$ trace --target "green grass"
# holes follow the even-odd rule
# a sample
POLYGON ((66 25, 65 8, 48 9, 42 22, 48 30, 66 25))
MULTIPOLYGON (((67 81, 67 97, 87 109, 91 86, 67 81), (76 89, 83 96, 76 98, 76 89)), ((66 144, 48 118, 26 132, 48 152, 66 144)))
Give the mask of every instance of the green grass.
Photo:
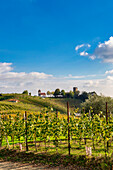
MULTIPOLYGON (((68 156, 68 145, 67 141, 63 141, 59 143, 59 146, 56 152, 56 148, 53 144, 53 142, 48 142, 45 150, 45 145, 43 142, 39 144, 38 142, 37 145, 37 151, 35 151, 35 144, 29 144, 29 150, 27 153, 25 150, 25 144, 23 144, 23 150, 21 151, 19 151, 19 145, 15 145, 15 151, 10 145, 10 150, 6 149, 1 149, 0 152, 0 159, 5 160, 17 162, 27 163, 40 164, 48 165, 49 167, 53 166, 52 167, 58 166, 59 167, 63 166, 66 167, 71 166, 72 169, 76 169, 78 165, 78 167, 94 169, 112 169, 113 159, 111 156, 111 155, 113 148, 112 146, 110 152, 109 150, 109 155, 106 157, 105 158, 104 148, 100 149, 100 145, 98 144, 96 144, 96 151, 92 150, 92 156, 88 157, 87 155, 86 157, 84 141, 82 141, 81 146, 80 148, 79 143, 76 139, 76 141, 71 142, 71 154, 72 155, 68 156), (101 152, 101 156, 100 154, 101 152)), ((87 142, 87 145, 91 146, 91 142, 89 139, 87 142)))
MULTIPOLYGON (((101 156, 99 157, 103 157, 105 156, 105 152, 104 143, 103 141, 99 142, 95 142, 95 149, 93 149, 93 145, 91 140, 88 139, 87 142, 87 146, 92 148, 92 156, 96 157, 101 156)), ((79 141, 78 139, 75 139, 71 140, 71 154, 74 155, 85 155, 86 153, 84 140, 81 141, 81 145, 80 146, 79 141)), ((60 154, 64 154, 68 155, 68 141, 63 137, 61 137, 59 141, 58 152, 60 154)), ((56 148, 54 144, 54 140, 55 140, 54 138, 50 138, 50 141, 48 137, 48 141, 46 143, 46 148, 47 146, 48 153, 52 153, 55 154, 56 152, 56 148)), ((37 148, 39 152, 45 152, 45 143, 43 142, 39 142, 37 141, 41 141, 40 137, 35 140, 39 143, 37 143, 37 147, 39 144, 40 143, 40 147, 38 148, 37 148)), ((108 155, 111 156, 113 151, 113 140, 109 148, 108 155)), ((30 151, 34 151, 35 149, 35 144, 34 142, 31 144, 29 144, 29 149, 30 151)), ((25 138, 23 137, 20 138, 20 144, 21 142, 23 146, 23 150, 25 150, 25 138)), ((11 149, 13 146, 13 144, 11 140, 11 137, 8 137, 8 139, 10 147, 11 149)), ((14 139, 14 144, 18 144, 18 145, 15 145, 15 147, 17 150, 16 146, 18 146, 19 147, 19 142, 17 138, 14 139)), ((5 147, 7 146, 7 143, 5 137, 2 143, 2 146, 5 147)), ((33 139, 28 138, 28 142, 34 141, 33 140, 33 139)))
POLYGON ((67 109, 66 105, 68 100, 70 107, 70 109, 72 112, 75 108, 80 107, 81 101, 76 99, 59 98, 46 98, 44 99, 40 97, 36 96, 31 96, 19 94, 2 94, 4 95, 0 96, 0 112, 9 113, 16 113, 20 111, 25 111, 25 110, 33 112, 41 111, 42 110, 46 107, 46 108, 51 107, 55 110, 57 110, 56 109, 62 113, 66 113, 67 109), (20 101, 17 103, 9 102, 8 99, 17 99, 20 101))

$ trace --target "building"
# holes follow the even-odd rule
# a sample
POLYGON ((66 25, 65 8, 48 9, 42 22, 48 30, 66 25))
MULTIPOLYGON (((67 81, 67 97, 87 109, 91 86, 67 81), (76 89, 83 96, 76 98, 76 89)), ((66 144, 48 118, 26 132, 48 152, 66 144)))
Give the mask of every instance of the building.
POLYGON ((38 91, 38 96, 40 96, 41 92, 40 88, 38 91))
POLYGON ((46 97, 46 93, 43 92, 42 94, 40 89, 39 91, 38 89, 38 96, 44 98, 46 97))
POLYGON ((73 87, 73 91, 75 94, 78 90, 78 88, 77 87, 73 87))
POLYGON ((16 99, 10 99, 7 101, 17 103, 20 101, 16 99))

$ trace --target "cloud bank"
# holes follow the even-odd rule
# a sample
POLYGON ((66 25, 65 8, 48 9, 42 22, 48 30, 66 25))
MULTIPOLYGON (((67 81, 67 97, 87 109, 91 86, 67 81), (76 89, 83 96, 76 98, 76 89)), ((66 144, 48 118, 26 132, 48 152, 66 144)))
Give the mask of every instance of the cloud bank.
POLYGON ((78 87, 80 91, 87 91, 87 92, 91 91, 95 91, 99 94, 101 93, 105 95, 112 96, 113 96, 113 91, 110 89, 113 89, 113 70, 109 70, 105 72, 104 77, 101 76, 101 80, 100 77, 98 80, 98 75, 84 75, 80 76, 76 75, 71 75, 71 74, 66 77, 59 78, 57 77, 52 76, 54 75, 44 73, 36 72, 24 73, 26 72, 14 72, 13 70, 12 63, 0 63, 0 93, 21 93, 25 90, 27 90, 33 94, 31 95, 37 95, 38 93, 38 89, 41 89, 42 91, 47 92, 48 90, 53 91, 57 88, 64 89, 67 91, 68 91, 72 90, 74 86, 77 86, 78 87))

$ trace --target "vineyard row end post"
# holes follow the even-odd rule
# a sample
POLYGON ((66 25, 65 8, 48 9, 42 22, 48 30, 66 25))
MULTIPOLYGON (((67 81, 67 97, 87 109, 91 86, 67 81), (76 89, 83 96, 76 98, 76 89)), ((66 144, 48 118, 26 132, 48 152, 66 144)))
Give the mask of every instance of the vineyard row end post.
POLYGON ((67 116, 68 128, 68 146, 69 156, 70 154, 70 134, 69 121, 69 102, 67 102, 67 116))
POLYGON ((25 110, 25 139, 26 147, 26 151, 28 151, 28 147, 27 136, 27 112, 25 110))

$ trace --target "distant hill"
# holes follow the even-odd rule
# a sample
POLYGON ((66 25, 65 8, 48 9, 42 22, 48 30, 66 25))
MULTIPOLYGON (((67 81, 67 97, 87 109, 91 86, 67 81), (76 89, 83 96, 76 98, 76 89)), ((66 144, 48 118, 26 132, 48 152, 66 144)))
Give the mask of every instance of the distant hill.
POLYGON ((15 113, 21 111, 25 111, 35 112, 40 111, 46 107, 52 107, 55 111, 56 109, 62 113, 66 113, 66 104, 68 100, 70 107, 70 109, 71 111, 78 107, 80 107, 81 101, 82 100, 75 99, 59 98, 46 98, 44 99, 40 97, 36 96, 31 96, 20 94, 2 94, 2 96, 0 96, 0 112, 9 113, 15 113), (19 101, 20 102, 14 103, 16 102, 11 102, 14 101, 10 99, 15 99, 19 101))

